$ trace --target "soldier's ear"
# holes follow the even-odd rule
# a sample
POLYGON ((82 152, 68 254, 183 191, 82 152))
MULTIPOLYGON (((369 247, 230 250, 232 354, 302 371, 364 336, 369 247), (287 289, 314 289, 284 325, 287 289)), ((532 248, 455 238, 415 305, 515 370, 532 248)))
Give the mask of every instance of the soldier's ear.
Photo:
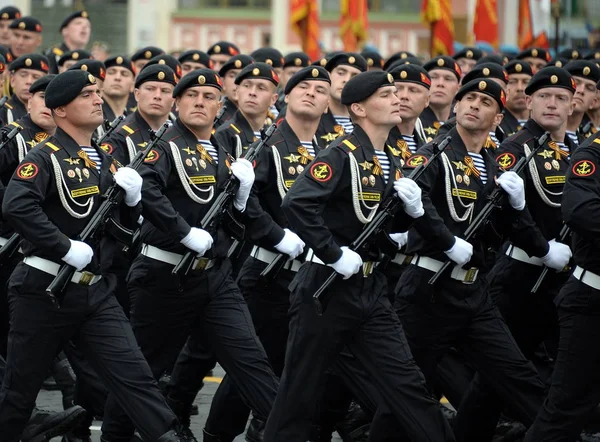
POLYGON ((494 119, 494 126, 496 126, 496 127, 500 125, 504 117, 504 114, 501 112, 497 114, 496 115, 494 119))

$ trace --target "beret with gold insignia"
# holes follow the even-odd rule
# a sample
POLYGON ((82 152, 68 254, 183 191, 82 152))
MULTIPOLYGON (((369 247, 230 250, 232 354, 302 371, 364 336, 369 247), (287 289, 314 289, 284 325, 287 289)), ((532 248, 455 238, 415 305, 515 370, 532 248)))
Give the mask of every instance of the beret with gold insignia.
POLYGON ((546 49, 540 48, 531 48, 524 50, 517 54, 516 59, 521 60, 527 58, 537 58, 549 62, 551 59, 550 53, 546 49))
POLYGON ((66 16, 62 23, 59 30, 62 31, 62 29, 68 26, 72 20, 76 19, 77 18, 84 18, 89 20, 89 15, 87 11, 76 11, 66 16))
POLYGON ((41 22, 37 19, 30 16, 26 16, 13 20, 9 27, 11 29, 41 33, 42 31, 42 27, 41 22))
POLYGON ((386 87, 395 86, 393 75, 385 71, 366 71, 368 72, 363 72, 353 77, 347 82, 343 88, 341 96, 341 103, 348 106, 352 104, 366 100, 376 92, 380 87, 386 87))
POLYGON ((210 55, 217 55, 222 54, 232 56, 240 54, 239 48, 233 43, 226 41, 219 41, 213 45, 206 51, 210 55))
POLYGON ((158 47, 154 46, 146 46, 136 51, 131 57, 131 61, 135 62, 139 60, 148 60, 158 55, 164 54, 165 52, 164 50, 158 47))
POLYGON ((596 48, 598 49, 593 49, 586 53, 584 59, 589 60, 596 60, 600 59, 600 49, 596 48))
POLYGON ((224 77, 229 70, 236 69, 242 69, 251 64, 254 63, 254 59, 248 55, 242 54, 237 54, 239 55, 232 56, 222 67, 218 72, 221 77, 224 77))
POLYGON ((37 92, 41 91, 45 91, 48 85, 56 76, 57 75, 51 74, 42 77, 33 82, 29 89, 30 94, 34 94, 37 92))
POLYGON ((329 59, 324 67, 328 72, 332 72, 337 66, 341 65, 345 65, 354 67, 358 69, 362 72, 364 72, 368 70, 367 62, 362 55, 357 53, 347 52, 343 52, 333 56, 329 59))
POLYGON ((492 97, 498 104, 501 112, 504 108, 506 103, 506 94, 500 85, 492 79, 487 78, 485 79, 479 78, 471 81, 461 87, 455 97, 456 101, 460 101, 468 92, 478 92, 492 97))
POLYGON ((422 60, 416 57, 408 57, 403 59, 397 60, 391 64, 385 69, 389 72, 396 68, 400 66, 407 65, 411 65, 423 66, 423 64, 422 60))
POLYGON ((6 6, 0 9, 0 20, 13 20, 21 17, 22 16, 21 11, 17 8, 13 6, 6 6))
POLYGON ((213 69, 213 62, 207 53, 203 51, 193 49, 193 50, 184 51, 177 59, 181 64, 188 62, 193 62, 202 64, 208 68, 213 69))
POLYGON ((481 78, 495 78, 500 80, 507 84, 509 79, 507 71, 501 66, 494 63, 485 63, 480 65, 475 66, 470 72, 463 77, 461 84, 465 84, 474 79, 481 78))
POLYGON ((383 69, 385 70, 389 70, 395 62, 401 61, 407 59, 414 59, 418 58, 412 53, 407 51, 401 51, 391 55, 386 61, 384 64, 383 69))
POLYGON ((588 60, 575 60, 570 62, 565 66, 565 70, 569 72, 572 76, 576 77, 580 77, 594 81, 596 84, 600 79, 600 69, 596 63, 588 60))
POLYGON ((306 67, 311 65, 311 60, 309 56, 303 52, 292 52, 287 54, 284 58, 283 68, 290 67, 306 67))
POLYGON ((167 65, 156 64, 154 65, 147 66, 142 69, 136 79, 135 84, 135 88, 139 88, 143 83, 151 81, 155 81, 160 82, 169 83, 176 86, 179 80, 176 76, 173 70, 167 65))
POLYGON ((221 79, 217 73, 210 69, 205 68, 192 71, 185 75, 178 83, 173 92, 173 96, 174 98, 179 96, 186 90, 192 87, 208 86, 213 87, 221 91, 222 89, 222 83, 221 79))
POLYGON ((286 85, 284 93, 287 95, 291 92, 293 88, 297 86, 300 82, 305 81, 309 81, 315 80, 326 81, 327 83, 331 83, 330 79, 329 74, 323 67, 317 66, 307 66, 296 73, 291 77, 286 85))
POLYGON ((547 67, 554 66, 564 68, 566 65, 570 60, 566 58, 559 57, 555 58, 554 58, 543 67, 547 67))
POLYGON ((48 74, 49 70, 48 59, 44 55, 32 53, 30 54, 26 54, 14 60, 9 66, 10 71, 14 72, 20 69, 29 69, 41 71, 48 74))
POLYGON ((245 79, 264 79, 270 81, 276 85, 274 86, 278 86, 279 82, 279 78, 273 68, 269 65, 265 63, 260 62, 256 62, 249 65, 242 69, 242 70, 238 75, 235 80, 235 84, 238 85, 245 79))
POLYGON ((533 77, 533 69, 529 63, 518 60, 513 60, 504 66, 504 70, 505 69, 509 75, 514 74, 525 74, 533 77))
POLYGON ((423 65, 424 69, 428 72, 437 69, 441 69, 448 70, 455 74, 458 81, 460 81, 461 75, 462 73, 460 68, 456 62, 452 57, 446 56, 439 56, 433 58, 423 65))
POLYGON ((120 55, 116 55, 118 56, 113 56, 106 59, 104 63, 107 69, 111 67, 120 67, 125 68, 131 71, 135 76, 135 68, 132 61, 128 57, 120 55))
POLYGON ((565 59, 572 60, 581 59, 582 55, 579 50, 571 48, 567 48, 562 50, 558 53, 558 57, 563 58, 567 58, 565 59))
POLYGON ((421 66, 416 65, 412 64, 407 64, 403 65, 400 65, 392 69, 388 72, 393 76, 395 82, 406 82, 415 83, 430 89, 431 85, 431 79, 427 71, 421 66))
POLYGON ((364 50, 360 53, 365 59, 369 68, 373 67, 383 69, 384 64, 384 60, 382 56, 376 51, 372 50, 364 50))
POLYGON ((333 52, 326 53, 325 56, 319 59, 312 62, 312 65, 320 66, 325 67, 328 61, 336 55, 343 53, 343 51, 331 51, 333 52))
POLYGON ((474 47, 464 47, 463 49, 455 53, 452 57, 455 61, 462 58, 471 59, 477 61, 484 55, 481 49, 474 47))
POLYGON ((538 90, 545 88, 549 88, 553 87, 566 89, 575 94, 576 85, 572 76, 568 71, 562 68, 554 67, 545 67, 534 74, 534 75, 530 80, 525 90, 526 95, 531 95, 538 90))
POLYGON ((279 68, 283 67, 284 61, 283 56, 280 51, 274 48, 270 47, 264 47, 253 51, 250 55, 256 62, 260 62, 265 63, 274 68, 279 68))
POLYGON ((485 63, 495 63, 502 66, 508 63, 509 61, 508 57, 499 55, 497 54, 490 54, 480 58, 476 63, 476 65, 482 64, 485 63))
POLYGON ((92 55, 89 51, 85 50, 70 50, 72 51, 67 51, 59 58, 58 62, 58 66, 63 66, 66 61, 70 60, 74 60, 76 61, 86 59, 91 59, 92 55))
POLYGON ((67 70, 82 70, 92 74, 96 78, 101 80, 105 80, 106 76, 106 67, 104 62, 98 60, 88 59, 79 60, 67 70))
POLYGON ((96 78, 90 73, 80 70, 67 70, 53 78, 46 88, 45 99, 46 108, 53 109, 68 104, 76 98, 85 87, 96 84, 96 78))
POLYGON ((150 59, 148 63, 142 68, 142 70, 149 66, 156 65, 156 64, 165 65, 169 66, 175 73, 180 80, 183 74, 181 64, 175 57, 167 54, 161 54, 150 59))

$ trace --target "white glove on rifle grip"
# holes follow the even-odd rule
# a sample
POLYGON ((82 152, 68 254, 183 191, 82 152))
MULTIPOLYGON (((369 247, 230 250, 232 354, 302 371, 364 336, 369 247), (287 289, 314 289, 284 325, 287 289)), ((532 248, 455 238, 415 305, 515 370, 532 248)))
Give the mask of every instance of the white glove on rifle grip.
POLYGON ((424 210, 421 197, 422 193, 420 188, 414 181, 409 178, 402 177, 394 182, 394 188, 398 196, 404 204, 404 210, 411 218, 418 218, 424 215, 424 210))
POLYGON ((238 210, 242 212, 245 210, 247 201, 255 178, 254 170, 252 165, 249 161, 242 158, 232 163, 231 168, 232 174, 240 181, 240 185, 235 197, 234 203, 234 207, 238 210))
POLYGON ((92 249, 86 242, 70 240, 71 246, 68 253, 61 259, 66 263, 74 267, 79 271, 83 269, 90 263, 92 259, 94 254, 92 249))
POLYGON ((444 252, 450 259, 460 266, 462 266, 469 262, 472 256, 473 252, 473 246, 468 242, 459 237, 455 237, 455 242, 452 248, 444 252))
POLYGON ((305 244, 298 235, 286 228, 284 230, 284 236, 282 240, 276 245, 275 244, 275 249, 281 253, 288 255, 290 259, 294 259, 298 256, 303 253, 304 248, 305 244))
POLYGON ((400 250, 407 243, 408 239, 408 232, 401 232, 399 233, 393 233, 389 234, 390 238, 396 243, 398 244, 398 249, 400 250))
POLYGON ((137 171, 129 167, 122 167, 117 170, 113 177, 117 185, 123 189, 126 193, 124 199, 126 205, 133 207, 141 201, 141 191, 143 180, 137 171))
POLYGON ((363 264, 362 259, 359 254, 349 249, 347 246, 341 247, 342 252, 342 256, 336 262, 332 264, 328 264, 328 266, 332 267, 336 272, 340 274, 346 279, 359 272, 363 264))
POLYGON ((549 248, 548 254, 542 258, 543 263, 548 267, 558 271, 562 271, 567 265, 569 261, 572 256, 571 250, 568 245, 562 243, 558 243, 553 239, 548 242, 549 248))
POLYGON ((200 256, 204 255, 211 247, 213 243, 213 239, 211 235, 205 230, 194 227, 192 227, 189 233, 180 242, 186 247, 197 253, 199 257, 200 256))
POLYGON ((519 211, 523 210, 525 206, 525 202, 524 181, 518 174, 512 171, 506 171, 497 180, 497 182, 508 195, 509 202, 514 209, 519 211))

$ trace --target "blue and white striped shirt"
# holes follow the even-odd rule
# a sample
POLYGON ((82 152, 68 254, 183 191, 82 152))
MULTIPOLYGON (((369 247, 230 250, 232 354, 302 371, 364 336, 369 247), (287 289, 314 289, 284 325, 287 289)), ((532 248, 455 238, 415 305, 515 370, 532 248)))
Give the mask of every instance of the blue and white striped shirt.
POLYGON ((334 118, 338 124, 344 128, 346 134, 348 134, 352 133, 354 126, 349 116, 348 117, 344 116, 334 116, 334 118))
POLYGON ((468 152, 469 155, 473 160, 475 166, 480 172, 480 178, 483 183, 486 184, 487 180, 487 172, 485 162, 482 155, 477 153, 472 152, 468 152))
POLYGON ((198 143, 203 146, 213 159, 215 166, 218 165, 218 152, 217 150, 212 144, 209 140, 198 140, 198 143))
POLYGON ((102 160, 100 156, 96 150, 92 147, 85 146, 81 146, 81 149, 87 154, 90 159, 96 163, 96 168, 99 172, 100 168, 101 170, 102 160))
POLYGON ((379 160, 380 163, 383 170, 384 178, 385 182, 387 183, 389 179, 390 171, 390 162, 385 152, 377 150, 375 150, 376 155, 379 160))

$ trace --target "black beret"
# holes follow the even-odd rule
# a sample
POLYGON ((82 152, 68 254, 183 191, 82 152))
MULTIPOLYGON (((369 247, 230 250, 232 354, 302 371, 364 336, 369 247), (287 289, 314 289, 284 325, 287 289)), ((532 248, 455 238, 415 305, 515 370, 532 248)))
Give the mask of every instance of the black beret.
POLYGON ((0 55, 2 55, 6 61, 6 62, 10 64, 13 60, 14 62, 14 57, 10 51, 9 48, 3 45, 0 45, 0 55))
POLYGON ((122 67, 127 69, 131 71, 135 76, 135 68, 131 60, 125 56, 118 55, 107 58, 104 62, 106 69, 108 69, 111 67, 122 67))
POLYGON ((106 74, 106 67, 104 62, 98 60, 88 59, 84 59, 78 61, 67 70, 82 70, 90 73, 96 78, 101 80, 105 80, 106 74))
POLYGON ((353 77, 347 82, 343 88, 341 96, 341 103, 347 106, 367 99, 375 93, 380 87, 395 86, 393 75, 385 71, 366 71, 368 72, 363 72, 353 77))
POLYGON ((275 68, 279 68, 283 67, 284 61, 283 56, 280 51, 274 48, 268 47, 260 48, 252 52, 250 55, 256 62, 262 62, 267 64, 275 68))
POLYGON ((11 29, 15 29, 40 33, 42 32, 42 26, 39 20, 30 16, 26 16, 13 20, 9 27, 11 29))
POLYGON ((517 54, 516 59, 533 58, 538 58, 549 62, 551 59, 550 53, 546 49, 540 48, 529 48, 517 54))
POLYGON ((148 60, 158 55, 164 54, 166 52, 160 48, 153 46, 147 46, 137 50, 132 56, 130 60, 134 62, 138 60, 148 60))
POLYGON ((408 57, 403 59, 397 60, 389 65, 384 70, 390 71, 400 66, 413 64, 411 65, 423 66, 423 64, 422 60, 416 57, 408 57))
MULTIPOLYGON (((410 52, 405 51, 402 51, 395 53, 388 58, 384 64, 383 69, 385 70, 389 70, 395 62, 409 58, 413 59, 417 58, 415 55, 410 52)), ((414 64, 416 63, 412 63, 410 64, 414 64)))
POLYGON ((7 6, 0 9, 0 20, 12 20, 17 19, 21 17, 21 11, 17 8, 13 6, 7 6))
POLYGON ((552 67, 550 66, 560 67, 564 68, 569 61, 569 59, 560 57, 558 58, 554 58, 543 67, 552 67))
POLYGON ((150 66, 144 67, 140 72, 136 79, 135 84, 135 88, 139 88, 142 84, 146 82, 153 81, 169 83, 175 86, 178 84, 179 79, 174 72, 168 65, 156 64, 150 66))
POLYGON ((360 53, 367 62, 367 67, 375 67, 383 69, 384 64, 384 60, 382 56, 376 51, 372 50, 364 50, 360 53))
POLYGON ((600 69, 596 63, 588 60, 575 60, 568 63, 564 68, 573 76, 580 77, 592 80, 596 83, 600 80, 600 69))
POLYGON ((207 52, 209 55, 222 54, 232 56, 240 54, 239 48, 234 44, 230 42, 226 41, 219 41, 210 47, 207 52))
POLYGON ((306 67, 311 65, 311 60, 309 56, 303 52, 294 52, 287 54, 284 58, 283 68, 290 67, 306 67))
POLYGON ((327 83, 331 83, 330 79, 329 74, 323 67, 309 66, 303 68, 292 76, 287 83, 284 91, 285 95, 289 94, 293 88, 303 81, 314 81, 312 80, 326 81, 327 83))
POLYGON ((427 71, 421 66, 413 64, 401 64, 387 71, 393 76, 395 82, 406 82, 415 83, 430 89, 431 83, 431 79, 427 71))
POLYGON ((177 60, 182 64, 186 62, 194 62, 202 64, 208 68, 212 69, 214 64, 207 53, 199 50, 189 50, 184 52, 179 56, 177 60))
POLYGON ((480 59, 483 55, 483 53, 481 49, 474 47, 465 47, 456 53, 451 57, 457 60, 461 58, 471 59, 476 61, 480 59))
POLYGON ((174 89, 172 97, 176 98, 189 88, 200 86, 210 86, 222 91, 222 82, 217 73, 210 69, 205 68, 192 71, 185 75, 178 83, 174 89))
POLYGON ((46 106, 50 109, 54 109, 68 104, 76 98, 84 88, 91 85, 95 85, 97 81, 95 77, 91 74, 81 70, 68 70, 59 74, 50 82, 46 88, 45 101, 46 106))
POLYGON ((341 54, 344 52, 342 51, 334 51, 329 53, 325 54, 325 56, 318 60, 316 60, 311 64, 313 65, 325 67, 328 61, 336 55, 341 54))
POLYGON ((490 54, 480 58, 476 63, 476 65, 477 65, 485 63, 495 63, 501 66, 502 66, 509 62, 509 60, 507 56, 500 55, 496 54, 490 54))
POLYGON ((439 56, 433 58, 424 64, 424 69, 428 72, 437 69, 443 69, 448 70, 455 74, 459 82, 462 73, 460 68, 456 62, 452 57, 446 56, 439 56))
POLYGON ((571 48, 566 48, 559 52, 558 55, 559 58, 565 58, 569 60, 573 60, 582 58, 582 55, 579 50, 571 48))
POLYGON ((32 53, 30 54, 26 54, 15 59, 9 66, 9 70, 14 72, 20 69, 29 69, 41 71, 45 73, 49 73, 49 64, 47 57, 40 54, 32 53))
POLYGON ((249 65, 242 69, 242 70, 235 79, 235 84, 238 85, 246 78, 259 79, 264 79, 273 82, 277 87, 279 83, 279 77, 271 66, 265 63, 260 62, 256 62, 249 65))
POLYGON ((509 79, 507 71, 501 66, 495 63, 487 63, 475 66, 472 70, 463 77, 462 82, 463 85, 467 83, 472 80, 480 78, 495 78, 500 80, 507 84, 509 79))
POLYGON ((42 77, 33 82, 29 89, 30 94, 34 94, 37 92, 41 91, 45 91, 48 85, 56 76, 55 74, 50 74, 42 77))
POLYGON ((59 58, 58 63, 59 66, 62 66, 66 61, 70 60, 74 60, 76 61, 84 59, 91 59, 92 57, 91 53, 86 50, 71 50, 63 53, 63 55, 59 58))
POLYGON ((61 24, 60 28, 60 32, 64 28, 68 26, 71 21, 77 18, 82 18, 89 19, 89 15, 87 11, 77 11, 70 14, 65 18, 61 24))
POLYGON ((533 76, 533 69, 529 63, 518 60, 513 60, 504 66, 504 70, 505 69, 509 75, 514 74, 523 74, 533 76))
POLYGON ((221 77, 224 77, 226 73, 230 70, 235 69, 242 69, 254 62, 253 58, 247 55, 243 54, 237 54, 239 55, 232 56, 222 67, 218 72, 221 77))
POLYGON ((465 94, 474 91, 487 95, 493 98, 498 104, 501 112, 503 110, 506 104, 506 94, 499 84, 491 79, 486 79, 478 78, 480 79, 475 79, 467 83, 460 88, 455 97, 456 101, 460 101, 465 94))
POLYGON ((563 68, 553 67, 545 67, 536 72, 530 80, 525 90, 526 95, 531 95, 538 90, 545 88, 555 87, 558 88, 563 88, 575 93, 576 89, 576 85, 572 76, 568 71, 563 68))
POLYGON ((587 53, 584 58, 587 60, 591 60, 600 59, 600 49, 593 49, 587 53))
POLYGON ((170 55, 166 54, 161 54, 150 59, 148 63, 142 68, 142 70, 149 66, 158 64, 162 65, 166 65, 170 67, 175 73, 179 80, 182 76, 182 68, 180 63, 177 59, 170 55))
POLYGON ((342 65, 346 65, 354 67, 358 69, 362 72, 366 72, 368 68, 367 63, 363 56, 357 53, 347 52, 342 52, 331 57, 326 63, 325 68, 328 72, 332 72, 337 66, 342 65))

